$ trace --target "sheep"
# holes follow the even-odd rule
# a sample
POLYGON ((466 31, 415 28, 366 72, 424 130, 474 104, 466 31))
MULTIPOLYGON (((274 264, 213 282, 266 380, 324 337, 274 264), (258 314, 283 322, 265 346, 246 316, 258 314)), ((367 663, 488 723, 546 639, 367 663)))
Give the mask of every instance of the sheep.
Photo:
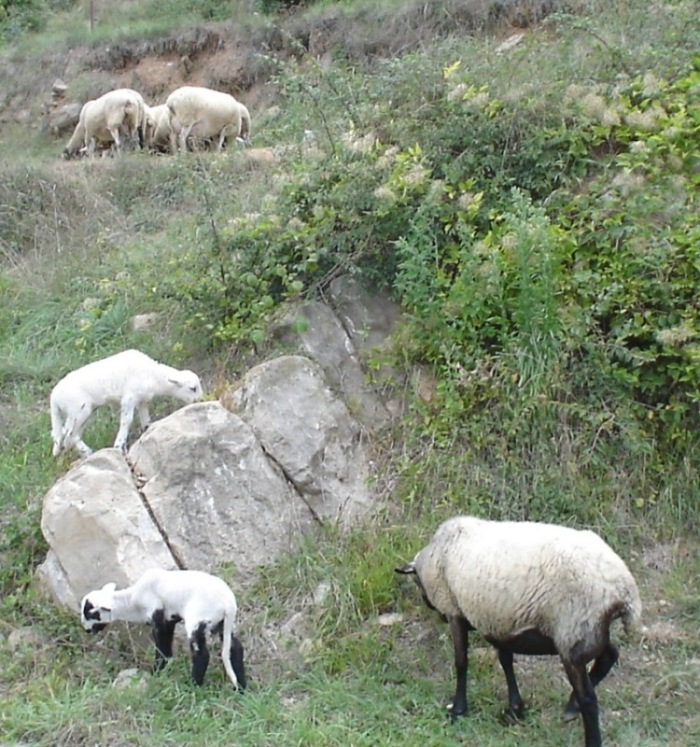
MULTIPOLYGON (((227 139, 232 137, 237 138, 248 140, 250 131, 250 116, 247 109, 231 95, 208 88, 191 86, 183 86, 172 92, 168 97, 166 103, 170 112, 169 117, 171 152, 186 151, 188 138, 205 139, 215 139, 217 151, 222 149, 227 139)), ((163 129, 167 126, 163 120, 163 129)))
POLYGON ((244 689, 246 685, 243 645, 235 635, 237 605, 234 593, 225 581, 218 577, 201 571, 152 568, 146 571, 132 586, 116 591, 116 583, 107 583, 102 588, 84 595, 80 607, 81 621, 85 630, 96 634, 106 628, 109 623, 119 620, 128 622, 151 623, 155 649, 154 671, 161 671, 173 654, 173 641, 176 624, 183 621, 190 648, 193 680, 198 685, 202 684, 207 670, 210 656, 207 646, 207 634, 217 634, 222 640, 222 658, 225 671, 234 688, 244 689))
POLYGON ((145 140, 148 147, 153 150, 160 151, 169 150, 170 134, 170 128, 167 104, 161 104, 152 107, 146 106, 146 117, 145 140))
POLYGON ((586 747, 600 747, 602 743, 595 687, 618 660, 618 650, 610 641, 610 625, 620 617, 627 632, 637 625, 641 614, 641 601, 635 580, 621 558, 595 533, 545 523, 488 521, 468 516, 457 516, 442 523, 430 541, 409 564, 395 570, 399 573, 413 574, 426 604, 450 623, 455 655, 456 689, 450 712, 453 719, 467 712, 466 686, 468 663, 468 632, 478 629, 497 650, 508 688, 508 719, 521 719, 524 708, 513 670, 513 654, 559 655, 573 691, 565 709, 566 717, 582 714, 586 747), (586 664, 594 662, 589 674, 586 664))
POLYGON ((143 146, 146 123, 146 105, 140 93, 131 89, 116 89, 105 94, 97 99, 86 102, 82 108, 79 121, 70 140, 63 151, 65 159, 76 155, 83 147, 90 156, 94 155, 97 143, 113 143, 117 151, 121 151, 120 129, 124 128, 131 140, 138 136, 140 146, 143 146))
POLYGON ((156 361, 140 351, 131 349, 88 364, 69 373, 54 386, 50 396, 51 429, 53 441, 53 455, 57 456, 64 449, 75 448, 83 456, 87 456, 93 452, 82 439, 83 428, 94 409, 109 402, 119 402, 121 407, 119 429, 113 447, 126 451, 127 435, 137 409, 143 429, 150 425, 149 403, 155 396, 172 396, 186 403, 194 402, 202 396, 202 389, 199 377, 190 370, 179 370, 156 361))

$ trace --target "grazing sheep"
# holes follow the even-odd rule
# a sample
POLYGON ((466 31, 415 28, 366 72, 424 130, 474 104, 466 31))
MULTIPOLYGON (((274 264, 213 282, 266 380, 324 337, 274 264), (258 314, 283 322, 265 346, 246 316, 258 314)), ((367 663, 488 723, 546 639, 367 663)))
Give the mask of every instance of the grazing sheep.
POLYGON ((65 158, 72 158, 84 148, 89 156, 94 155, 97 144, 113 144, 117 151, 121 150, 120 130, 125 132, 132 140, 138 136, 139 146, 143 146, 146 123, 146 106, 141 94, 131 89, 119 89, 108 92, 96 100, 88 101, 81 110, 79 121, 70 140, 64 149, 63 153, 65 158))
POLYGON ((82 456, 87 456, 93 452, 83 441, 81 435, 86 422, 95 408, 110 402, 119 402, 121 406, 120 426, 113 447, 125 450, 129 429, 133 420, 135 410, 138 410, 142 428, 147 428, 150 422, 148 404, 155 396, 172 396, 186 403, 193 402, 201 397, 202 389, 199 377, 190 370, 179 370, 157 362, 142 352, 131 349, 91 363, 69 373, 54 386, 50 398, 50 404, 53 444, 53 455, 57 456, 61 450, 75 447, 82 456))
POLYGON ((524 710, 513 669, 513 654, 559 655, 573 690, 565 711, 567 715, 582 713, 586 747, 602 746, 595 686, 605 677, 618 658, 618 649, 610 643, 610 625, 620 617, 627 631, 636 624, 641 614, 641 602, 635 580, 620 557, 595 533, 535 522, 495 522, 464 516, 446 520, 412 562, 396 571, 414 575, 427 606, 438 611, 450 624, 454 647, 457 685, 450 713, 454 718, 467 712, 466 685, 468 662, 468 631, 477 629, 496 648, 507 681, 509 702, 506 716, 520 719, 524 710), (589 674, 586 664, 595 661, 589 674))
POLYGON ((151 150, 160 151, 165 151, 169 150, 170 136, 169 113, 167 104, 162 104, 151 107, 146 106, 146 119, 145 138, 146 144, 151 150))
POLYGON ((220 578, 201 571, 149 569, 131 586, 117 592, 115 583, 110 583, 86 595, 81 602, 81 623, 86 630, 96 633, 104 629, 110 623, 118 620, 152 624, 155 647, 155 671, 161 670, 172 656, 174 632, 177 623, 183 621, 190 649, 192 665, 192 676, 196 684, 202 685, 210 657, 206 640, 207 634, 218 634, 222 640, 222 658, 226 673, 235 688, 246 688, 243 645, 235 635, 237 604, 233 590, 220 578))
POLYGON ((186 151, 188 138, 199 140, 215 140, 217 150, 221 150, 228 138, 241 138, 242 122, 246 121, 244 139, 248 139, 250 130, 250 117, 247 109, 231 95, 203 87, 185 86, 177 89, 169 95, 166 102, 170 113, 169 120, 171 152, 186 151))

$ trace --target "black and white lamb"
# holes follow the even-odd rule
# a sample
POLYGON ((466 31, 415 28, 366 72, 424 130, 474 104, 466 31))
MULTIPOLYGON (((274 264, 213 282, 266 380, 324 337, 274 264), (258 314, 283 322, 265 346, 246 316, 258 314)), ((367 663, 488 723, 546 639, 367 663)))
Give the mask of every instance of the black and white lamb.
POLYGON ((467 713, 468 631, 479 630, 496 649, 508 686, 508 718, 521 718, 524 707, 513 670, 513 654, 559 655, 573 690, 565 711, 566 715, 582 714, 586 747, 600 747, 602 743, 595 686, 606 676, 619 657, 617 648, 610 642, 610 624, 620 617, 627 632, 637 624, 641 615, 641 602, 636 582, 622 559, 594 532, 535 522, 497 522, 462 516, 446 520, 412 562, 395 571, 414 575, 426 604, 449 622, 455 651, 456 689, 450 712, 453 718, 467 713), (587 664, 593 660, 593 666, 588 673, 587 664))
POLYGON ((75 448, 82 456, 88 456, 93 451, 82 439, 83 428, 95 408, 111 402, 118 402, 121 408, 119 429, 114 444, 115 448, 126 450, 128 432, 137 409, 143 429, 147 428, 150 423, 149 403, 156 396, 170 396, 189 404, 201 398, 202 389, 199 377, 193 371, 176 369, 156 361, 140 351, 131 349, 88 364, 67 374, 53 388, 50 398, 51 427, 53 442, 53 455, 57 456, 63 449, 75 448))
POLYGON ((118 620, 151 624, 155 646, 155 671, 162 669, 173 654, 173 641, 176 624, 183 621, 189 643, 192 665, 192 676, 196 684, 202 685, 210 657, 207 645, 207 634, 217 634, 222 640, 222 658, 226 673, 235 688, 246 688, 243 645, 235 635, 237 604, 233 590, 220 578, 201 571, 149 569, 133 585, 122 590, 116 590, 116 584, 110 583, 85 595, 81 603, 81 623, 86 630, 96 633, 104 629, 110 623, 118 620))

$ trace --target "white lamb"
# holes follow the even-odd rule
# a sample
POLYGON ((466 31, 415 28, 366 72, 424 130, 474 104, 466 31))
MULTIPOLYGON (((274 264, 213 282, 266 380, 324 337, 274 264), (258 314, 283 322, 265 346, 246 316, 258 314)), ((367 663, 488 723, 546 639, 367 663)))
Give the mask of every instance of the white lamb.
POLYGON ((207 645, 207 634, 217 634, 222 640, 222 658, 225 671, 234 688, 246 688, 243 645, 235 635, 237 604, 233 590, 220 578, 201 571, 149 569, 133 585, 118 591, 115 583, 108 583, 100 589, 88 593, 81 601, 81 623, 86 630, 96 633, 104 629, 110 623, 118 620, 151 624, 155 646, 155 671, 161 670, 173 654, 173 640, 176 623, 183 621, 189 644, 192 664, 192 676, 196 684, 202 685, 210 657, 207 645))
POLYGON ((112 143, 117 151, 121 150, 120 130, 124 132, 133 140, 138 137, 139 145, 143 146, 146 123, 146 105, 140 93, 131 89, 116 89, 105 94, 97 99, 89 101, 83 106, 78 123, 70 140, 64 149, 64 156, 69 159, 84 148, 89 156, 94 155, 97 143, 108 144, 112 143))
POLYGON ((169 149, 170 136, 169 115, 167 104, 162 104, 151 107, 146 106, 146 124, 145 139, 149 148, 160 151, 169 149))
POLYGON ((127 435, 137 409, 144 430, 151 423, 148 405, 153 398, 159 396, 172 396, 186 403, 194 402, 202 396, 202 389, 199 377, 190 370, 179 370, 158 362, 141 352, 131 349, 88 364, 68 374, 56 384, 51 393, 50 404, 54 457, 63 449, 75 448, 83 456, 87 456, 93 452, 82 439, 82 432, 86 422, 95 408, 110 402, 117 402, 121 404, 120 425, 113 447, 126 451, 127 435))
POLYGON ((468 631, 477 629, 496 648, 507 682, 509 703, 506 716, 520 719, 524 710, 513 669, 513 654, 559 655, 573 690, 565 711, 567 715, 582 713, 586 747, 600 747, 602 743, 595 686, 604 678, 620 656, 616 647, 610 643, 610 625, 620 617, 627 631, 636 624, 641 614, 641 601, 635 580, 621 558, 596 534, 555 525, 530 522, 493 522, 465 516, 449 519, 439 527, 429 544, 407 565, 396 571, 414 575, 427 606, 438 611, 450 624, 455 654, 456 690, 451 709, 453 719, 467 712, 466 685, 468 662, 468 631), (589 674, 586 664, 595 661, 589 674))
MULTIPOLYGON (((211 140, 215 141, 217 150, 221 150, 229 138, 241 138, 242 125, 245 129, 242 139, 248 139, 250 131, 250 116, 247 109, 232 96, 226 93, 202 87, 185 86, 177 89, 168 96, 166 103, 170 112, 169 120, 171 152, 186 151, 188 138, 211 140)), ((165 120, 161 120, 163 128, 167 126, 165 120)))

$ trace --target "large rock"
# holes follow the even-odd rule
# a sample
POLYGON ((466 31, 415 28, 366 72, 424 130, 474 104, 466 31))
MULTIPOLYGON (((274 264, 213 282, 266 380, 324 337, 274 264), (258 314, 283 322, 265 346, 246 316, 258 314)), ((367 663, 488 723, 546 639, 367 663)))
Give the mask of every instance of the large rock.
POLYGON ((75 610, 84 594, 113 580, 120 586, 132 584, 148 567, 176 568, 176 564, 162 536, 155 525, 136 488, 131 471, 121 452, 115 449, 104 449, 81 461, 51 488, 44 498, 41 527, 50 549, 47 559, 38 569, 39 578, 56 601, 75 610))
POLYGON ((290 345, 319 364, 323 369, 328 382, 342 394, 344 400, 364 425, 374 429, 386 424, 391 417, 381 398, 371 387, 360 363, 355 346, 338 318, 329 306, 320 302, 308 302, 295 307, 280 321, 272 329, 273 334, 283 342, 290 345))
POLYGON ((329 288, 329 295, 334 308, 354 345, 365 359, 384 348, 387 340, 394 331, 401 314, 400 307, 384 293, 370 291, 350 275, 342 275, 332 281, 329 288))
POLYGON ((367 485, 369 472, 368 463, 360 442, 361 427, 341 399, 335 396, 326 384, 321 366, 302 356, 283 356, 256 366, 247 373, 241 385, 225 397, 225 403, 250 424, 266 453, 279 465, 316 517, 349 526, 372 507, 367 485))
POLYGON ((259 568, 299 548, 305 535, 324 523, 339 523, 342 528, 353 524, 373 507, 367 486, 369 467, 362 447, 362 427, 327 385, 321 366, 302 356, 285 356, 250 370, 239 388, 225 395, 227 407, 218 402, 193 403, 152 424, 125 456, 116 449, 104 449, 77 463, 45 496, 41 524, 50 551, 37 574, 56 601, 74 610, 85 593, 112 580, 120 587, 132 584, 148 567, 183 568, 218 571, 221 567, 234 567, 236 583, 253 578, 259 568))
POLYGON ((181 567, 210 571, 224 564, 232 564, 239 578, 250 578, 260 565, 269 563, 297 547, 302 536, 314 527, 314 517, 286 479, 281 469, 267 457, 249 426, 217 402, 192 404, 153 424, 132 448, 130 453, 133 469, 143 482, 142 494, 181 567))
POLYGON ((72 133, 79 120, 82 104, 74 102, 60 105, 50 110, 48 114, 48 127, 52 135, 56 137, 66 134, 72 133))

